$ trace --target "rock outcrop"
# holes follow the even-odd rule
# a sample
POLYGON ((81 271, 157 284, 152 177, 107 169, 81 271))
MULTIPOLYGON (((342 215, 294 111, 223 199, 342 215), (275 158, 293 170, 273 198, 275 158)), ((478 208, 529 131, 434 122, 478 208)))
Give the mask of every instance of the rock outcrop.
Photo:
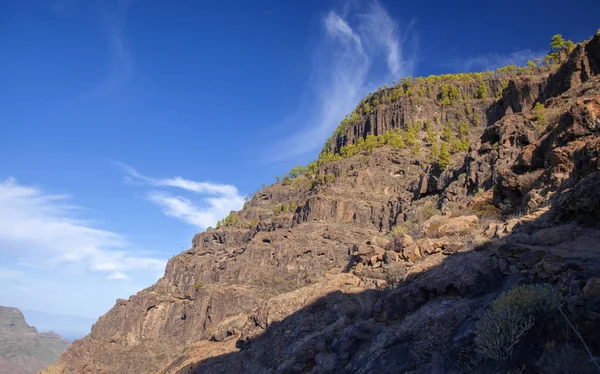
POLYGON ((58 335, 51 332, 47 332, 39 333, 34 327, 30 326, 26 323, 23 315, 19 309, 0 306, 0 374, 31 374, 36 373, 55 361, 59 358, 60 354, 66 350, 70 343, 58 335))
POLYGON ((463 75, 405 81, 394 87, 382 89, 361 102, 351 118, 345 121, 326 144, 322 161, 314 169, 264 188, 219 227, 194 236, 191 248, 169 261, 164 276, 157 284, 117 304, 95 324, 90 335, 78 341, 44 373, 302 373, 493 372, 525 367, 532 372, 561 372, 561 356, 573 359, 572 371, 593 372, 593 363, 579 358, 588 354, 557 311, 561 330, 547 328, 520 341, 513 361, 497 362, 484 355, 474 342, 475 324, 496 297, 517 284, 546 283, 565 300, 560 312, 581 329, 581 336, 593 352, 600 353, 600 297, 597 292, 600 269, 600 141, 600 33, 562 56, 561 64, 499 74, 463 75), (434 142, 441 139, 452 146, 452 156, 447 166, 435 161, 434 142), (384 135, 400 131, 406 138, 406 148, 386 141, 384 135), (366 139, 372 143, 354 155, 338 155, 366 139))

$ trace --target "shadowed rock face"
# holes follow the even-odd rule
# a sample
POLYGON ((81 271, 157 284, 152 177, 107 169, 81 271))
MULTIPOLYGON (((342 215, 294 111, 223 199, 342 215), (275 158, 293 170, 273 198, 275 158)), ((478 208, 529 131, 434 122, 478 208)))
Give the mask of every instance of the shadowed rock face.
POLYGON ((27 374, 36 373, 58 359, 61 353, 65 351, 69 345, 69 342, 58 335, 51 332, 45 333, 39 333, 34 327, 30 326, 26 323, 22 313, 16 308, 4 307, 0 306, 0 374, 27 374))
MULTIPOLYGON (((430 121, 438 137, 445 123, 469 122, 470 150, 454 152, 448 169, 442 170, 427 160, 430 147, 424 130, 416 136, 422 150, 382 148, 319 166, 318 175, 298 177, 263 188, 237 215, 239 222, 195 235, 190 249, 169 261, 164 276, 155 285, 117 304, 93 326, 91 334, 75 343, 46 373, 222 373, 457 372, 463 369, 464 356, 478 357, 473 348, 473 324, 488 304, 502 291, 521 282, 545 282, 553 285, 568 300, 565 309, 599 353, 600 299, 596 278, 600 271, 599 195, 600 83, 599 70, 600 34, 563 56, 562 65, 487 80, 488 99, 473 99, 480 82, 453 81, 463 99, 442 106, 437 98, 441 83, 415 82, 412 92, 424 92, 423 97, 406 95, 393 103, 383 100, 393 89, 384 89, 368 99, 374 108, 328 141, 328 149, 335 152, 369 134, 381 134, 417 121, 430 121), (537 120, 532 110, 536 101, 545 104, 545 121, 537 120)), ((524 348, 526 364, 541 372, 562 372, 553 368, 554 346, 542 350, 524 348)), ((497 370, 483 361, 481 370, 497 370)))

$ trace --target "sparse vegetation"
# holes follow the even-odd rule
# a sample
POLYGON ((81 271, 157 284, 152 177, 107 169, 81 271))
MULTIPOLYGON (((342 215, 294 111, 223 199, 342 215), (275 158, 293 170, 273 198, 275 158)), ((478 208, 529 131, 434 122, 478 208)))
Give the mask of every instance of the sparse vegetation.
POLYGON ((501 294, 485 311, 475 325, 475 336, 474 341, 477 351, 483 355, 492 359, 500 361, 508 360, 512 355, 515 347, 520 340, 534 325, 538 321, 544 317, 557 311, 562 303, 560 296, 556 293, 550 285, 525 285, 515 287, 501 294))
POLYGON ((202 280, 197 280, 199 281, 196 281, 194 285, 194 289, 197 290, 203 287, 204 283, 202 280))
POLYGON ((500 214, 498 209, 489 199, 487 200, 482 199, 472 203, 469 207, 473 212, 475 214, 480 217, 493 218, 499 218, 500 214))
POLYGON ((407 220, 396 225, 391 229, 390 234, 393 237, 399 236, 403 234, 408 234, 415 238, 420 236, 419 228, 422 223, 435 215, 441 214, 440 212, 430 201, 421 205, 415 206, 414 209, 407 214, 407 220))
POLYGON ((400 224, 393 227, 392 228, 390 232, 393 237, 402 236, 400 235, 407 234, 408 232, 408 228, 404 225, 400 224))

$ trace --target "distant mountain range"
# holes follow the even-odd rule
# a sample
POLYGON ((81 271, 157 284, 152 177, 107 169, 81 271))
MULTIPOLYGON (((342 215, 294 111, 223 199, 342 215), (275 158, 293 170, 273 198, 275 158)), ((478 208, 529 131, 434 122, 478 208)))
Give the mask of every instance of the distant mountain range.
POLYGON ((73 341, 81 338, 90 333, 91 326, 96 322, 96 319, 82 316, 58 314, 35 310, 31 310, 21 309, 27 322, 35 327, 40 331, 53 331, 69 341, 73 341))
POLYGON ((69 341, 52 332, 38 332, 36 328, 27 324, 21 311, 16 308, 0 306, 0 374, 28 374, 35 373, 57 360, 62 353, 71 345, 69 341))

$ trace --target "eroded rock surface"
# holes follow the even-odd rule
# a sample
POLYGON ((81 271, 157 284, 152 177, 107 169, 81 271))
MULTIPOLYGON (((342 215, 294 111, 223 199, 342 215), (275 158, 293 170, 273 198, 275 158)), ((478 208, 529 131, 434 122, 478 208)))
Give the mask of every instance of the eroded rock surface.
MULTIPOLYGON (((169 261, 164 277, 155 285, 117 304, 95 324, 90 335, 76 342, 46 373, 338 373, 459 372, 469 365, 491 370, 490 362, 466 362, 478 355, 473 346, 473 324, 496 296, 515 284, 541 282, 551 284, 565 299, 564 311, 578 324, 591 349, 600 353, 600 300, 597 294, 600 257, 600 160, 600 34, 561 57, 563 64, 519 74, 486 78, 487 98, 473 98, 481 82, 472 79, 433 82, 415 81, 397 101, 386 100, 398 87, 382 89, 366 100, 373 108, 356 122, 339 129, 325 148, 334 153, 368 135, 377 135, 428 121, 435 136, 443 131, 444 124, 468 122, 470 150, 455 151, 446 170, 428 160, 428 135, 423 130, 415 136, 422 149, 376 147, 370 152, 322 164, 314 175, 303 175, 263 188, 229 224, 195 235, 190 249, 169 261), (461 99, 442 105, 439 99, 440 85, 454 83, 461 99), (537 102, 545 106, 545 119, 537 118, 532 109, 537 102)), ((523 359, 536 372, 552 372, 562 346, 542 346, 523 359)), ((574 347, 574 358, 582 347, 574 347)))

